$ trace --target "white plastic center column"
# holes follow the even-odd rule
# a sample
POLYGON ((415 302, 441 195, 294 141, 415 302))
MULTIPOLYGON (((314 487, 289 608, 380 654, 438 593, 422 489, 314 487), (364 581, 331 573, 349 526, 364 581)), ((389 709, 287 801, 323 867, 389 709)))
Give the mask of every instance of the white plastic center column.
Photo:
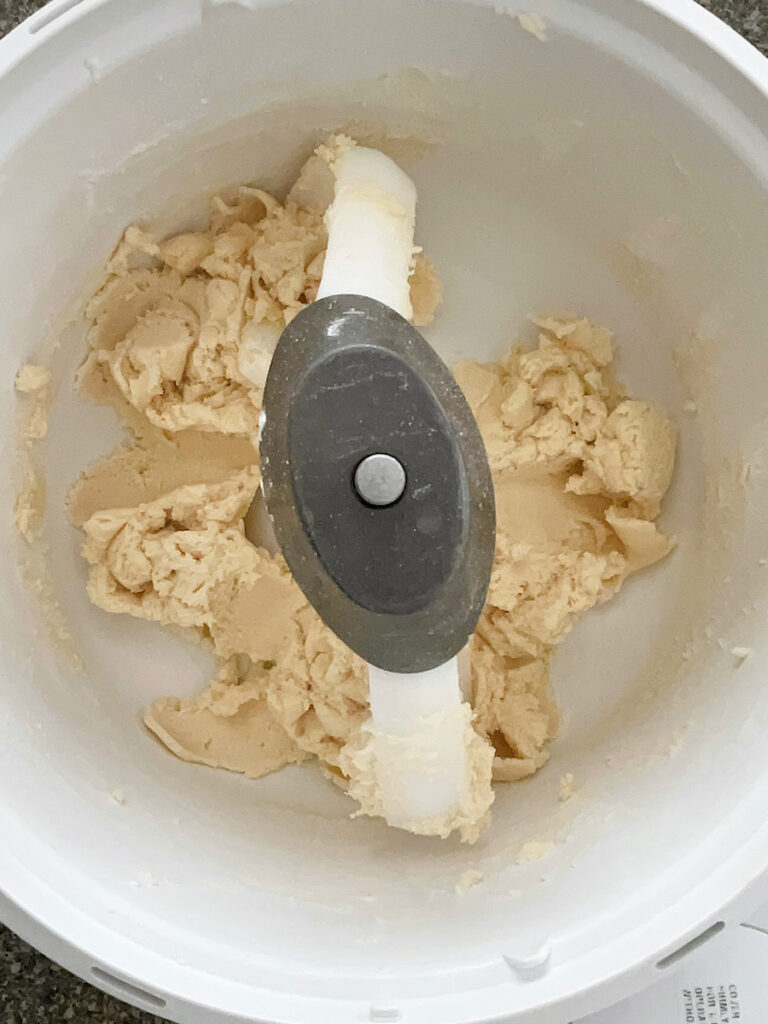
MULTIPOLYGON (((400 675, 369 665, 371 719, 369 726, 383 816, 390 825, 417 832, 426 821, 448 819, 457 811, 467 781, 468 763, 466 747, 467 712, 462 702, 456 658, 427 672, 400 675)), ((414 248, 416 189, 409 177, 390 159, 377 150, 354 146, 337 157, 332 167, 336 179, 334 200, 325 215, 329 238, 318 298, 339 294, 357 294, 380 300, 409 320, 412 315, 409 278, 414 248)))
POLYGON ((326 213, 325 220, 328 231, 328 242, 323 272, 317 298, 340 294, 359 294, 381 301, 407 319, 412 317, 409 280, 414 247, 416 192, 413 182, 394 162, 377 150, 354 146, 337 158, 332 168, 335 178, 335 198, 326 213))
POLYGON ((371 716, 371 739, 376 760, 379 792, 385 819, 393 826, 419 832, 420 824, 435 819, 449 819, 459 806, 460 797, 466 782, 466 717, 462 712, 462 698, 459 687, 457 658, 427 672, 408 674, 392 673, 369 665, 371 716))

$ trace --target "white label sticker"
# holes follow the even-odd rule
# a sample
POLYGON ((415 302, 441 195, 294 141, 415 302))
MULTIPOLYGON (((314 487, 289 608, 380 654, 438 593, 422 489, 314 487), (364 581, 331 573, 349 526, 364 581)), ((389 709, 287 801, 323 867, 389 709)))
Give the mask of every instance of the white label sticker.
POLYGON ((755 927, 742 926, 722 933, 685 959, 676 967, 669 967, 657 984, 607 1010, 583 1019, 579 1024, 766 1024, 768 1005, 768 933, 755 927))
POLYGON ((689 987, 683 987, 680 993, 682 1012, 681 1019, 688 1024, 732 1024, 736 1021, 742 1021, 739 988, 735 981, 724 984, 689 987))

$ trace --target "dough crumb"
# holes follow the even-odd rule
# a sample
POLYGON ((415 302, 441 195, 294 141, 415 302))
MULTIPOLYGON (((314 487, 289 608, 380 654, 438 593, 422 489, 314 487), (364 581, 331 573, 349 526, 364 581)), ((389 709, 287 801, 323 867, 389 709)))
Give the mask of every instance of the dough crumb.
POLYGON ((561 775, 560 783, 559 798, 560 802, 567 802, 573 796, 574 790, 574 777, 572 773, 568 772, 561 775))
POLYGON ((123 789, 113 789, 110 794, 115 803, 122 805, 125 803, 125 795, 123 789))
POLYGON ((484 876, 482 872, 474 868, 470 868, 463 872, 455 886, 455 891, 460 895, 465 893, 477 885, 483 880, 484 876))
POLYGON ((46 436, 48 429, 48 414, 51 398, 51 372, 46 366, 27 363, 18 369, 14 382, 16 391, 26 397, 26 408, 22 416, 21 430, 22 436, 29 440, 40 440, 46 436))
POLYGON ((329 169, 333 172, 338 161, 357 145, 355 140, 344 134, 338 134, 333 136, 325 143, 319 146, 316 151, 316 156, 327 165, 329 169))
POLYGON ((741 661, 746 659, 752 654, 752 648, 744 646, 735 646, 731 648, 731 654, 741 661))
POLYGON ((51 377, 50 370, 45 366, 34 364, 25 364, 18 369, 15 379, 15 387, 17 391, 27 394, 33 394, 42 392, 50 387, 51 377))
POLYGON ((541 42, 548 42, 547 25, 545 19, 536 13, 521 13, 516 15, 517 21, 524 30, 541 42))
POLYGON ((528 862, 540 859, 553 849, 555 844, 550 841, 544 841, 532 840, 527 842, 522 846, 517 855, 517 863, 521 863, 528 862))
POLYGON ((44 479, 28 457, 19 454, 19 480, 14 508, 14 521, 17 531, 27 543, 31 543, 41 537, 45 508, 46 488, 44 479))

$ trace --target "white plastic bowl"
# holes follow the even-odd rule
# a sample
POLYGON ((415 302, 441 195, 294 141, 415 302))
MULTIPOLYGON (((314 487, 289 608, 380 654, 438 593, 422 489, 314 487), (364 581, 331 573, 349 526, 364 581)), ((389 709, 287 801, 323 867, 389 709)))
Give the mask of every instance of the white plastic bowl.
POLYGON ((751 47, 687 0, 394 0, 58 0, 0 43, 0 335, 3 339, 1 548, 6 554, 0 605, 0 917, 63 965, 129 1000, 179 1021, 253 1020, 305 1024, 395 1020, 445 1024, 505 1018, 558 1022, 585 1014, 653 980, 686 944, 765 896, 768 861, 768 686, 766 467, 768 352, 768 65, 751 47), (664 403, 682 424, 679 466, 664 519, 680 540, 677 552, 580 624, 555 658, 554 681, 566 717, 549 766, 527 783, 498 789, 493 828, 475 849, 405 836, 368 820, 349 821, 350 802, 311 769, 291 769, 258 783, 175 761, 139 727, 139 709, 155 695, 198 689, 210 671, 201 655, 144 623, 105 615, 88 605, 78 536, 62 515, 65 488, 83 465, 117 440, 111 413, 76 401, 69 383, 84 350, 79 312, 123 226, 137 216, 179 228, 200 216, 208 192, 246 179, 284 188, 323 130, 345 126, 375 141, 388 135, 420 188, 419 235, 441 269, 447 301, 429 336, 446 357, 499 355, 532 311, 571 307, 618 331, 620 372, 633 393, 664 403), (16 559, 25 557, 11 525, 15 368, 29 358, 52 359, 58 385, 48 446, 49 502, 46 525, 53 580, 87 668, 78 675, 54 652, 16 559), (695 331, 708 341, 706 366, 681 378, 672 352, 695 331), (543 43, 512 15, 534 8, 546 19, 549 39, 543 43), (544 858, 518 865, 516 855, 527 840, 556 843, 544 858), (483 883, 460 896, 454 886, 470 866, 484 873, 483 883), (558 803, 561 773, 573 772, 577 795, 558 803), (693 386, 698 413, 683 411, 693 386), (745 661, 730 653, 733 646, 753 649, 745 661))

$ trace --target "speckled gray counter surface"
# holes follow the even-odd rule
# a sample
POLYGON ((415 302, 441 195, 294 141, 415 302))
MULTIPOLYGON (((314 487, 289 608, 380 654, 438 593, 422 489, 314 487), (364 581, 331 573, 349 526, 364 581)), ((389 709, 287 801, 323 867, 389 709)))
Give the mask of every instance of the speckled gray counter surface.
MULTIPOLYGON (((157 1024, 157 1017, 130 1007, 108 996, 54 964, 0 925, 0 1024, 59 1024, 66 1021, 75 1024, 157 1024)), ((731 25, 768 56, 768 0, 702 0, 702 5, 731 25)), ((0 36, 4 35, 27 17, 44 5, 43 0, 0 0, 0 36)))

